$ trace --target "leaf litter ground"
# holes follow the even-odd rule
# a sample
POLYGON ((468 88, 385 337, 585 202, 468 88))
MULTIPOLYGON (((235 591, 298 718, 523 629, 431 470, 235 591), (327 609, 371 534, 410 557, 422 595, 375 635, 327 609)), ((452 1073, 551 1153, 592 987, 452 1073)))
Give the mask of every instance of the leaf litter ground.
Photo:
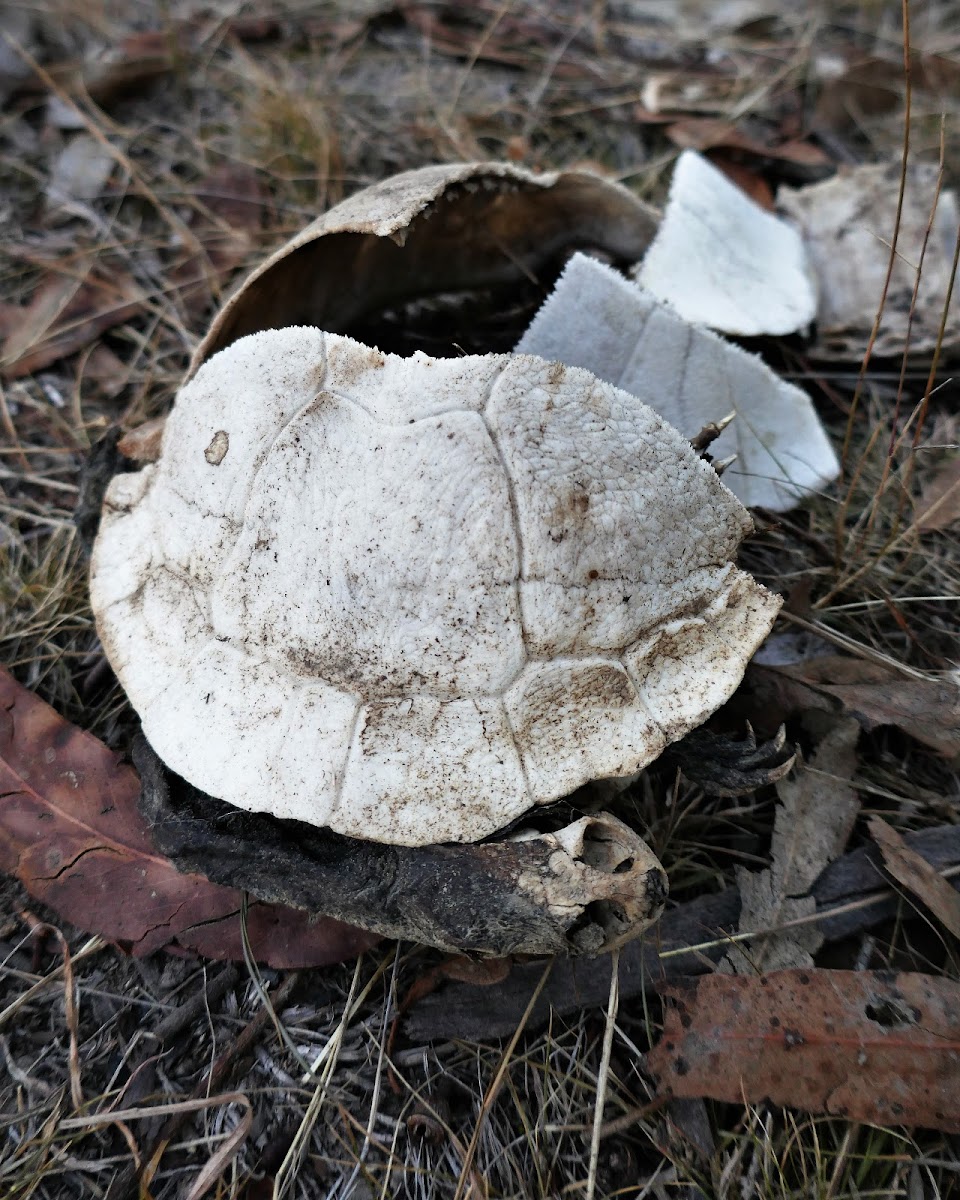
MULTIPOLYGON (((97 649, 71 517, 85 452, 111 422, 133 427, 165 410, 213 307, 234 275, 346 192, 407 167, 455 158, 503 157, 542 168, 590 162, 661 203, 677 146, 705 145, 762 191, 771 179, 801 186, 844 162, 898 161, 904 108, 900 5, 750 6, 746 25, 704 31, 712 6, 678 4, 670 21, 647 5, 352 6, 286 4, 264 13, 182 4, 134 27, 123 4, 83 11, 53 2, 23 8, 8 31, 44 72, 4 44, 0 58, 5 219, 0 316, 5 365, 0 403, 0 646, 14 678, 111 747, 127 744, 131 717, 97 649), (92 196, 92 165, 103 179, 104 154, 73 164, 68 148, 78 135, 108 149, 115 165, 92 196)), ((119 1196, 140 1168, 153 1197, 188 1195, 208 1164, 223 1196, 667 1195, 686 1183, 714 1195, 945 1195, 956 1185, 956 1148, 940 1135, 787 1111, 765 1102, 656 1101, 642 1056, 662 1021, 657 997, 623 986, 615 1026, 602 1017, 603 994, 506 1039, 434 1040, 421 1021, 394 1022, 427 983, 449 1008, 459 969, 411 946, 383 946, 342 967, 292 973, 158 953, 137 959, 70 925, 2 877, 0 1187, 10 1196, 119 1196)), ((960 430, 948 371, 920 421, 927 363, 871 362, 849 422, 859 363, 817 368, 791 340, 764 348, 772 365, 812 393, 846 464, 842 484, 805 510, 761 523, 744 565, 790 598, 780 638, 792 639, 795 657, 755 668, 720 722, 738 733, 747 717, 767 736, 786 718, 823 784, 837 773, 811 755, 846 712, 863 726, 851 782, 863 808, 850 848, 869 843, 866 819, 880 813, 900 834, 955 824, 959 788, 948 758, 956 734, 937 673, 955 664, 957 559, 944 506, 929 515, 930 496, 949 492, 960 430), (827 653, 846 656, 842 676, 824 667, 827 653)), ((719 801, 655 768, 619 801, 668 866, 676 903, 731 893, 737 870, 765 871, 779 810, 774 794, 719 801)), ((902 887, 895 918, 816 950, 817 967, 923 972, 952 987, 958 959, 928 890, 890 867, 902 887)), ((958 175, 956 4, 913 5, 912 154, 958 175)), ((459 314, 434 309, 417 335, 428 352, 453 339, 459 314)), ((508 347, 515 330, 499 296, 486 304, 487 337, 508 347)), ((403 314, 390 314, 380 336, 403 340, 403 314)), ((514 1028, 543 973, 534 963, 514 1028)), ((515 297, 520 328, 540 297, 515 297)), ((489 1011, 499 993, 472 989, 489 1011)))

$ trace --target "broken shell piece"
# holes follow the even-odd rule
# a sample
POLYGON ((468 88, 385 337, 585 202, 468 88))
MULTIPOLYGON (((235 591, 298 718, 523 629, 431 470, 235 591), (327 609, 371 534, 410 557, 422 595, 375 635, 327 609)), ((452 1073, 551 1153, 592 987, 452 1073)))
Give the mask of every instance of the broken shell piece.
POLYGON ((860 358, 866 350, 886 288, 886 299, 872 352, 878 356, 899 356, 908 348, 917 352, 930 352, 936 347, 947 296, 954 288, 944 333, 944 349, 955 348, 960 342, 960 290, 951 280, 960 220, 955 192, 944 189, 937 198, 937 167, 927 164, 908 167, 892 271, 886 286, 894 232, 898 227, 898 203, 901 171, 900 164, 859 166, 824 182, 799 189, 781 187, 777 197, 778 205, 797 224, 820 282, 820 301, 817 317, 817 340, 811 352, 824 358, 860 358), (922 270, 915 304, 912 300, 922 259, 922 270))
POLYGON ((584 817, 553 834, 541 834, 532 841, 556 849, 548 855, 548 870, 523 871, 518 878, 518 890, 544 900, 549 911, 561 920, 572 921, 567 936, 578 953, 595 954, 621 945, 660 916, 667 894, 666 876, 657 858, 632 830, 607 813, 584 817))
POLYGON ((475 291, 494 285, 535 279, 547 268, 555 275, 565 256, 575 248, 590 245, 614 260, 629 263, 641 257, 656 229, 657 213, 622 186, 582 170, 537 174, 506 163, 479 162, 436 165, 402 173, 356 193, 327 211, 281 247, 250 274, 215 319, 192 359, 191 374, 209 357, 245 335, 267 329, 309 324, 334 333, 351 333, 357 323, 393 305, 446 292, 475 291))
POLYGON ((172 769, 208 794, 245 809, 297 819, 354 837, 411 846, 476 841, 594 778, 633 774, 726 701, 773 622, 781 601, 732 564, 740 542, 753 526, 748 514, 679 432, 635 398, 581 370, 526 355, 403 359, 312 328, 289 328, 245 337, 207 362, 181 392, 165 430, 160 461, 110 484, 92 560, 91 598, 103 645, 155 749, 172 769))
POLYGON ((780 335, 802 330, 813 321, 817 308, 816 285, 802 240, 790 225, 763 209, 697 152, 686 150, 677 160, 664 217, 653 241, 634 273, 638 283, 660 300, 668 302, 684 319, 737 336, 780 335))
POLYGON ((737 418, 720 432, 710 449, 717 460, 737 456, 724 472, 724 481, 744 505, 785 512, 838 476, 840 464, 809 398, 802 390, 781 380, 761 359, 686 320, 614 270, 580 253, 570 260, 550 297, 545 302, 516 349, 584 368, 637 397, 690 438, 732 409, 737 418))

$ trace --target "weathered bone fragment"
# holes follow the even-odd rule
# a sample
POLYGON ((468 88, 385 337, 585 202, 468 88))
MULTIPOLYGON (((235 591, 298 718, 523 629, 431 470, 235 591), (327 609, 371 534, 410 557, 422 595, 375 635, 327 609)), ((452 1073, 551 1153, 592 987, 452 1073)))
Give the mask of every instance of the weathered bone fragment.
POLYGON ((674 310, 609 267, 579 253, 571 259, 555 287, 516 349, 583 368, 632 394, 689 437, 733 411, 737 417, 711 442, 711 455, 720 460, 737 455, 723 475, 724 482, 744 505, 785 512, 834 479, 840 470, 837 457, 806 392, 780 379, 760 358, 683 319, 674 310))
POLYGON ((686 150, 677 161, 664 216, 653 242, 636 268, 637 282, 659 299, 668 303, 685 319, 736 336, 782 335, 809 327, 817 312, 817 284, 802 239, 791 225, 760 207, 713 165, 694 151, 686 150))
POLYGON ((167 770, 142 738, 133 748, 142 786, 141 806, 152 824, 155 844, 185 871, 198 871, 219 882, 239 886, 264 899, 313 912, 322 912, 391 937, 408 939, 452 952, 500 956, 516 953, 572 955, 603 953, 638 935, 660 916, 666 896, 666 877, 658 861, 638 835, 608 813, 591 814, 554 833, 533 833, 492 843, 404 847, 346 838, 306 825, 231 810, 201 794, 167 770))

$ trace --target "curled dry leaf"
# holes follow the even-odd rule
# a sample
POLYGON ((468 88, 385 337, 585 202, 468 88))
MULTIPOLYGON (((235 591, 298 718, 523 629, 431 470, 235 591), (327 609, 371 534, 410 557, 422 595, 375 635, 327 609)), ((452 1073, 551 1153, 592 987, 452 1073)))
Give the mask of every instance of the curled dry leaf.
MULTIPOLYGON (((148 824, 138 810, 139 783, 135 772, 97 739, 70 724, 5 672, 0 672, 0 869, 16 876, 33 896, 77 926, 119 942, 140 956, 172 944, 214 958, 242 958, 239 892, 214 885, 199 874, 182 874, 152 846, 148 824)), ((248 909, 248 932, 254 957, 276 968, 321 965, 353 956, 375 943, 375 937, 336 921, 257 902, 248 909)))
POLYGON ((773 212, 775 207, 773 189, 768 181, 763 175, 740 160, 740 156, 722 151, 709 154, 709 160, 757 205, 766 211, 773 212))
POLYGON ((663 1035, 646 1059, 663 1097, 706 1097, 738 1104, 766 1102, 883 1125, 926 1126, 954 1133, 960 1132, 960 984, 948 979, 910 973, 830 971, 794 969, 750 978, 718 974, 671 984, 663 993, 666 1006, 663 1035))
POLYGON ((750 160, 774 161, 797 169, 816 178, 821 177, 831 169, 831 161, 825 152, 811 142, 796 140, 778 142, 764 141, 750 135, 735 123, 719 118, 697 118, 691 117, 672 123, 666 130, 667 135, 677 146, 702 152, 717 150, 733 152, 750 160))
MULTIPOLYGON (((893 269, 872 353, 880 356, 899 356, 907 349, 925 353, 935 349, 951 283, 952 266, 960 221, 955 193, 945 188, 937 197, 937 167, 925 163, 908 167, 899 224, 897 220, 900 164, 857 166, 822 183, 800 189, 780 188, 777 203, 801 232, 820 284, 816 341, 811 352, 825 358, 861 358, 866 350, 883 297, 894 234, 898 229, 893 269), (913 298, 922 261, 915 305, 913 298)), ((960 289, 953 288, 944 331, 944 348, 954 348, 960 340, 960 289)))
POLYGON ((880 848, 886 869, 901 884, 924 903, 927 907, 955 937, 960 938, 960 897, 950 883, 919 853, 907 845, 902 836, 883 819, 875 816, 868 823, 871 835, 880 848))
MULTIPOLYGON (((810 890, 825 868, 843 852, 859 811, 859 800, 849 784, 857 764, 855 749, 859 731, 856 721, 846 720, 829 733, 820 744, 809 767, 803 768, 797 776, 777 783, 779 799, 772 840, 770 868, 758 873, 738 868, 737 877, 742 899, 739 932, 771 931, 816 912, 817 904, 810 890)), ((786 967, 813 965, 812 955, 823 945, 824 935, 812 923, 734 946, 724 961, 724 969, 743 974, 786 967)))
POLYGON ((785 666, 762 666, 754 663, 749 667, 748 686, 771 720, 783 721, 792 713, 812 708, 846 712, 868 730, 884 726, 895 726, 948 758, 960 754, 960 680, 950 672, 938 678, 909 678, 892 668, 862 659, 825 655, 798 664, 785 666))

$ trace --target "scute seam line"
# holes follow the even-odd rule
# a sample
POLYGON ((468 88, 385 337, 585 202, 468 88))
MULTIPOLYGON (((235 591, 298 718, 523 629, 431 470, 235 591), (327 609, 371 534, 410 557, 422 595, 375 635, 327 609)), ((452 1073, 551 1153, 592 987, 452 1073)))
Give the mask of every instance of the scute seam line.
POLYGON ((514 481, 505 456, 498 433, 488 416, 488 409, 494 393, 506 369, 505 367, 494 378, 479 414, 487 431, 499 460, 505 480, 514 533, 519 554, 519 572, 514 584, 514 588, 520 625, 525 661, 529 659, 528 632, 526 628, 520 584, 525 579, 526 563, 526 553, 522 534, 514 481))
POLYGON ((333 828, 333 818, 339 814, 341 806, 347 772, 353 748, 358 739, 361 717, 367 705, 360 699, 357 704, 346 743, 346 750, 343 761, 334 778, 333 797, 330 813, 330 824, 333 828))

